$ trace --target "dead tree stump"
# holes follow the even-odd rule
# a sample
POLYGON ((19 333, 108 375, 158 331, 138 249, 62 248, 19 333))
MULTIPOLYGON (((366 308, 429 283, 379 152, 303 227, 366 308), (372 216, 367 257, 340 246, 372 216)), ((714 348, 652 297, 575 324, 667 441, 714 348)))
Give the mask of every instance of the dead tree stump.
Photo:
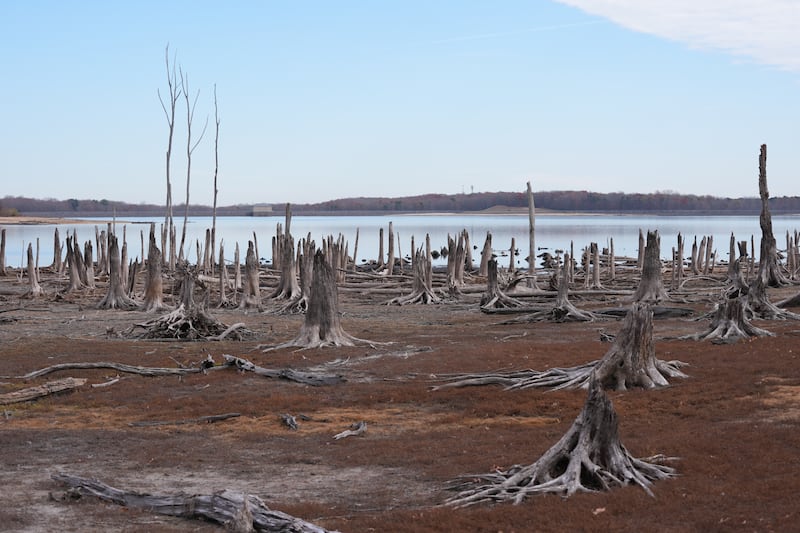
POLYGON ((497 268, 497 261, 494 259, 490 259, 487 264, 487 288, 480 300, 480 309, 501 309, 523 307, 522 302, 505 294, 498 284, 497 268))
POLYGON ((412 264, 412 274, 413 278, 412 287, 412 291, 410 294, 392 299, 387 303, 391 305, 422 304, 433 304, 440 303, 441 299, 433 292, 432 285, 432 272, 430 252, 425 252, 421 248, 414 253, 412 264))
POLYGON ((762 232, 758 273, 758 278, 765 287, 779 287, 789 283, 782 272, 778 260, 776 240, 774 236, 769 205, 769 194, 767 184, 766 167, 767 145, 762 143, 759 158, 759 191, 762 207, 759 220, 762 232))
POLYGON ((317 250, 314 255, 313 262, 313 274, 309 297, 308 307, 300 333, 295 339, 273 347, 268 347, 263 351, 268 351, 287 347, 314 348, 333 346, 352 346, 358 343, 371 343, 347 334, 342 328, 339 315, 337 286, 334 273, 321 250, 317 250))
POLYGON ((104 298, 98 303, 97 307, 101 309, 119 309, 130 310, 138 307, 135 301, 128 296, 124 285, 121 278, 120 251, 116 235, 111 234, 108 236, 109 246, 108 250, 109 268, 109 279, 107 292, 104 298))
POLYGON ((734 290, 717 304, 710 326, 705 332, 683 338, 697 340, 709 340, 720 343, 732 343, 742 339, 764 336, 773 336, 771 332, 752 325, 746 315, 747 303, 747 297, 738 290, 734 290))
POLYGON ((561 439, 534 463, 526 466, 515 465, 508 469, 485 474, 464 476, 449 487, 460 492, 446 501, 446 506, 463 507, 480 503, 507 502, 520 503, 528 496, 545 493, 553 493, 568 497, 577 492, 590 492, 607 491, 613 488, 633 484, 637 485, 653 497, 651 486, 654 481, 672 477, 676 474, 674 468, 658 463, 666 458, 659 456, 641 459, 632 457, 620 440, 617 414, 598 379, 591 379, 588 396, 583 408, 571 427, 561 439))
POLYGON ((27 249, 27 273, 29 288, 23 295, 24 298, 35 298, 44 295, 44 292, 39 282, 38 273, 34 259, 32 244, 29 242, 27 249))
POLYGON ((670 299, 664 287, 662 275, 662 265, 660 257, 660 238, 657 231, 647 231, 647 243, 644 252, 641 279, 633 298, 634 302, 657 302, 670 299))
POLYGON ((155 230, 155 225, 151 223, 149 238, 149 243, 147 263, 147 276, 145 284, 145 288, 143 304, 143 309, 147 312, 159 312, 167 308, 163 301, 162 254, 156 243, 155 230))
POLYGON ((248 248, 245 261, 245 271, 242 295, 239 305, 240 309, 254 308, 260 310, 262 307, 259 284, 259 269, 254 247, 253 241, 248 241, 248 248))

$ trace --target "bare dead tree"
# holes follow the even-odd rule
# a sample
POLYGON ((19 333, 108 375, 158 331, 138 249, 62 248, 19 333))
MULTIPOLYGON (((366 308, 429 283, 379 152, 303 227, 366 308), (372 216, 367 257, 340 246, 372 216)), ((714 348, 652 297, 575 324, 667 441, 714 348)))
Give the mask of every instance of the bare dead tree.
POLYGON ((644 249, 644 254, 641 279, 632 299, 637 302, 657 302, 670 299, 663 285, 662 270, 662 266, 660 256, 660 237, 657 231, 647 231, 647 243, 644 249))
MULTIPOLYGON (((93 255, 93 249, 91 240, 89 240, 84 243, 84 251, 83 264, 85 269, 86 285, 90 288, 95 288, 95 275, 93 255)), ((107 253, 106 257, 109 257, 107 253)))
POLYGON ((447 269, 446 279, 448 295, 452 298, 458 298, 462 293, 461 289, 464 285, 464 276, 466 252, 466 245, 464 235, 465 231, 462 231, 459 235, 457 240, 448 235, 448 246, 447 269))
POLYGON ((120 253, 117 237, 112 234, 108 237, 109 243, 109 251, 110 266, 108 287, 105 297, 98 303, 97 307, 101 309, 123 309, 128 310, 137 308, 136 302, 127 296, 125 287, 122 282, 121 276, 120 253))
POLYGON ((464 476, 452 482, 449 489, 461 491, 445 503, 450 506, 463 507, 480 503, 512 502, 517 505, 527 497, 537 494, 553 493, 568 497, 577 492, 590 492, 607 491, 613 488, 633 484, 637 485, 653 497, 651 486, 654 481, 672 477, 676 474, 673 468, 662 464, 667 458, 660 456, 639 459, 632 456, 620 441, 617 414, 599 379, 591 379, 587 399, 582 410, 566 434, 534 463, 526 466, 515 465, 506 470, 499 470, 486 474, 464 476))
POLYGON ((199 97, 200 91, 198 90, 195 95, 194 101, 190 103, 188 74, 179 67, 181 87, 181 91, 184 97, 186 106, 187 126, 186 159, 187 157, 186 172, 186 196, 184 208, 184 218, 182 228, 179 252, 179 257, 183 257, 187 223, 190 200, 190 190, 191 168, 192 156, 195 149, 201 141, 205 133, 208 122, 208 116, 202 131, 195 142, 192 138, 192 126, 194 119, 194 114, 197 101, 199 97))
POLYGON ((82 267, 82 261, 79 261, 80 253, 73 244, 73 239, 67 232, 66 243, 66 261, 68 269, 69 281, 68 287, 65 290, 65 292, 73 292, 78 291, 85 286, 84 285, 81 280, 80 271, 82 267))
POLYGON ((6 266, 6 229, 2 228, 0 231, 0 276, 4 276, 7 275, 6 266))
POLYGON ((214 105, 215 127, 214 154, 214 160, 215 162, 213 180, 213 201, 212 222, 210 250, 211 266, 211 273, 213 274, 214 267, 213 262, 215 258, 216 234, 217 201, 218 197, 218 191, 219 147, 220 117, 219 119, 216 85, 214 83, 214 105))
POLYGON ((63 262, 62 257, 63 247, 61 243, 58 226, 54 231, 54 242, 53 257, 53 261, 51 265, 51 269, 56 273, 61 273, 63 270, 63 262))
POLYGON ((171 258, 175 256, 174 243, 171 239, 172 249, 167 254, 166 245, 166 237, 173 234, 173 220, 171 178, 171 162, 172 150, 175 127, 176 105, 182 91, 178 85, 176 68, 174 58, 171 66, 169 55, 169 46, 167 45, 165 52, 168 94, 166 103, 158 89, 159 99, 167 121, 168 129, 168 140, 166 154, 166 205, 165 218, 162 239, 162 246, 165 256, 170 257, 169 264, 171 269, 174 268, 174 262, 171 258))
POLYGON ((529 245, 528 268, 529 274, 527 279, 529 288, 538 288, 537 284, 535 259, 536 255, 535 232, 535 209, 534 196, 530 180, 527 184, 528 212, 529 222, 529 245))

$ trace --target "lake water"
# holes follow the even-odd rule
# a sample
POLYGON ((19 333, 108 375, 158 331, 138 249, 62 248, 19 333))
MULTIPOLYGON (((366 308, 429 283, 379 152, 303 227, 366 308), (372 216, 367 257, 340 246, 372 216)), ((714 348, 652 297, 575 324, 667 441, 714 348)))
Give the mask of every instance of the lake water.
MULTIPOLYGON (((519 252, 514 261, 520 268, 527 268, 525 258, 528 254, 528 215, 438 215, 351 216, 292 216, 291 229, 296 241, 310 234, 320 247, 325 236, 343 234, 352 256, 357 230, 359 234, 357 261, 376 259, 379 251, 379 229, 384 228, 384 244, 388 242, 388 226, 392 221, 396 244, 404 257, 410 254, 412 235, 418 248, 424 244, 426 234, 430 235, 432 248, 438 250, 446 246, 448 235, 456 236, 466 229, 475 248, 472 255, 477 263, 487 234, 491 232, 493 248, 499 256, 510 249, 512 237, 519 252)), ((758 247, 761 233, 758 216, 727 216, 705 217, 604 215, 542 215, 536 217, 536 239, 537 255, 543 251, 568 250, 573 242, 576 255, 593 241, 603 248, 613 239, 615 254, 619 256, 637 257, 639 231, 658 230, 661 236, 661 257, 670 258, 672 247, 677 247, 677 236, 680 232, 686 239, 685 252, 689 256, 695 235, 699 243, 703 236, 712 235, 719 259, 727 260, 730 235, 734 234, 737 240, 749 240, 753 236, 758 247)), ((6 231, 6 264, 10 267, 23 266, 27 245, 39 239, 41 267, 52 263, 54 229, 58 226, 62 242, 68 232, 77 231, 79 243, 95 238, 95 223, 82 224, 3 226, 6 231)), ((217 217, 217 241, 224 241, 226 258, 231 261, 237 241, 242 249, 242 260, 249 241, 256 233, 260 257, 271 263, 271 242, 278 224, 283 224, 284 216, 265 217, 217 217)), ((121 236, 123 225, 127 233, 129 257, 133 259, 141 256, 141 232, 147 240, 151 220, 159 228, 164 218, 117 221, 117 233, 121 236)), ((192 217, 187 224, 187 256, 193 263, 196 259, 196 239, 204 245, 206 229, 211 227, 211 217, 192 217)), ((785 248, 785 234, 800 229, 800 215, 772 216, 773 230, 779 249, 785 248)), ((176 218, 178 241, 183 218, 176 218)), ((96 223, 102 231, 107 226, 104 220, 96 223)), ((508 259, 500 259, 500 266, 506 266, 508 259)), ((441 258, 434 264, 445 264, 441 258)))

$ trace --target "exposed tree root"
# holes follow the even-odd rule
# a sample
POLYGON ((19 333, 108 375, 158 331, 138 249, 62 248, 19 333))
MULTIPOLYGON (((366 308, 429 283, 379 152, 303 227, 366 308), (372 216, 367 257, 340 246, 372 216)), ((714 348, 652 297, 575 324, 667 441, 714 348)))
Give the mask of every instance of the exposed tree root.
POLYGON ((447 500, 446 505, 460 507, 481 503, 498 502, 511 502, 518 504, 531 495, 543 493, 555 493, 567 497, 579 491, 586 492, 606 491, 616 487, 634 484, 639 486, 652 496, 651 486, 654 481, 675 476, 675 469, 652 461, 657 458, 638 459, 631 456, 619 439, 617 415, 600 382, 592 379, 587 400, 582 410, 567 433, 536 462, 528 466, 516 465, 504 471, 498 470, 488 474, 464 476, 451 485, 451 489, 460 491, 457 495, 447 500))

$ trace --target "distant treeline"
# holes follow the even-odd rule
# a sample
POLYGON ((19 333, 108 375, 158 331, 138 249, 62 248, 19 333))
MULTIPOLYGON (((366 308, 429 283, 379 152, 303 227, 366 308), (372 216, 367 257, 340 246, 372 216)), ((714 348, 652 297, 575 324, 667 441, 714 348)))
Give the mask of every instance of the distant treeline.
MULTIPOLYGON (((534 193, 536 208, 568 212, 660 214, 759 214, 761 207, 760 198, 726 198, 659 192, 647 194, 599 193, 584 191, 543 191, 534 193)), ((484 192, 465 194, 431 194, 397 198, 375 197, 346 198, 311 204, 291 204, 292 212, 296 214, 367 214, 423 212, 476 212, 498 207, 527 208, 527 195, 523 192, 484 192)), ((132 204, 107 200, 77 200, 37 199, 7 196, 0 201, 0 214, 13 215, 78 217, 83 216, 164 216, 164 205, 132 204)), ((800 196, 770 198, 770 208, 773 214, 800 213, 800 196)), ((253 213, 254 204, 217 207, 218 216, 247 216, 253 213)), ((211 216, 211 206, 190 205, 189 213, 193 216, 211 216)), ((285 203, 263 203, 255 205, 272 207, 274 215, 284 214, 285 203)), ((181 218, 185 209, 182 205, 175 205, 172 212, 175 218, 181 218)))

